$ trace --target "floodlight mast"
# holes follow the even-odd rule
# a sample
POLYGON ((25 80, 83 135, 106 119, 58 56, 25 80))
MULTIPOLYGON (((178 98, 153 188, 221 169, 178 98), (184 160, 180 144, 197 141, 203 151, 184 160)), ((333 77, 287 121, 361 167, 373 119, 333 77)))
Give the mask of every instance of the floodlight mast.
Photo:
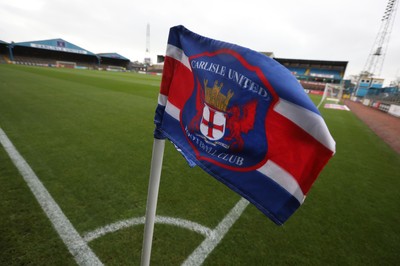
POLYGON ((150 25, 148 22, 146 29, 146 53, 150 53, 150 25))
POLYGON ((151 60, 150 51, 150 24, 148 23, 146 27, 146 50, 144 62, 145 65, 148 66, 152 64, 151 60))
POLYGON ((390 38, 391 33, 395 19, 397 9, 398 5, 398 0, 389 0, 387 5, 383 16, 381 20, 381 25, 373 45, 362 72, 361 72, 360 76, 368 77, 379 76, 381 73, 390 38))

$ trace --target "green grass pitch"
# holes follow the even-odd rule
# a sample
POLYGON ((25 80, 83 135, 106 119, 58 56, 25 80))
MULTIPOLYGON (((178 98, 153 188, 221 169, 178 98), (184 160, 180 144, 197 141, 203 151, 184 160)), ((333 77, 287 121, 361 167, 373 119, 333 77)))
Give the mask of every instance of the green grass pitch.
MULTIPOLYGON (((161 77, 126 73, 113 73, 96 71, 43 68, 12 65, 0 65, 0 126, 32 168, 81 236, 99 227, 126 219, 144 216, 145 211, 152 145, 153 119, 161 77)), ((400 157, 350 112, 320 109, 337 144, 337 152, 315 183, 302 207, 283 226, 278 227, 250 204, 205 261, 203 265, 396 265, 400 260, 400 157)), ((0 265, 75 265, 76 263, 3 148, 0 145, 0 265)), ((167 143, 161 180, 157 215, 186 219, 211 228, 216 227, 238 200, 239 196, 197 168, 191 169, 171 144, 167 143)), ((156 224, 155 228, 151 261, 153 265, 180 265, 205 238, 192 231, 169 225, 156 224)), ((139 265, 142 245, 143 224, 105 235, 88 244, 102 262, 108 265, 139 265)))

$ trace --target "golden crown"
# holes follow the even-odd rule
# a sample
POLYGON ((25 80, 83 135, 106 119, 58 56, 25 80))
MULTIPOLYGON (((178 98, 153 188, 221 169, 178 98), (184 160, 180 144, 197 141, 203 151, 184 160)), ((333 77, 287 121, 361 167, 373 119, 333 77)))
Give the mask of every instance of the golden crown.
POLYGON ((230 101, 234 94, 230 89, 227 94, 227 95, 222 94, 221 91, 223 85, 222 81, 218 86, 218 82, 217 79, 214 83, 213 88, 208 87, 208 80, 206 79, 204 80, 205 96, 205 102, 212 107, 221 111, 226 111, 226 109, 230 101))

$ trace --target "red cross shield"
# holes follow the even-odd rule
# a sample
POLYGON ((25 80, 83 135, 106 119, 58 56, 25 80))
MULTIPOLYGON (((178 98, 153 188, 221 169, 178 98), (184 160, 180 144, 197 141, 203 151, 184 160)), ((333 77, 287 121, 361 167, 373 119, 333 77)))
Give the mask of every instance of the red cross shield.
POLYGON ((206 104, 204 104, 203 113, 202 119, 200 125, 200 129, 201 133, 209 139, 214 141, 217 140, 221 139, 224 135, 225 131, 226 117, 225 113, 222 112, 215 109, 211 107, 206 104))

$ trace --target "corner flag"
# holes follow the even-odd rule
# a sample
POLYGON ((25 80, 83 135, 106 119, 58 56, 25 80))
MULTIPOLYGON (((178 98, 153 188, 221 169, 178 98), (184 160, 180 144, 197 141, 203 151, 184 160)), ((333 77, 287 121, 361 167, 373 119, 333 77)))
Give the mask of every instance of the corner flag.
POLYGON ((283 224, 302 204, 308 191, 325 165, 335 152, 335 143, 322 117, 299 83, 289 71, 273 59, 262 54, 240 46, 207 38, 192 32, 182 26, 177 26, 170 29, 162 80, 155 118, 156 129, 154 134, 156 139, 168 139, 173 142, 191 166, 198 165, 205 171, 248 200, 278 225, 283 224))

